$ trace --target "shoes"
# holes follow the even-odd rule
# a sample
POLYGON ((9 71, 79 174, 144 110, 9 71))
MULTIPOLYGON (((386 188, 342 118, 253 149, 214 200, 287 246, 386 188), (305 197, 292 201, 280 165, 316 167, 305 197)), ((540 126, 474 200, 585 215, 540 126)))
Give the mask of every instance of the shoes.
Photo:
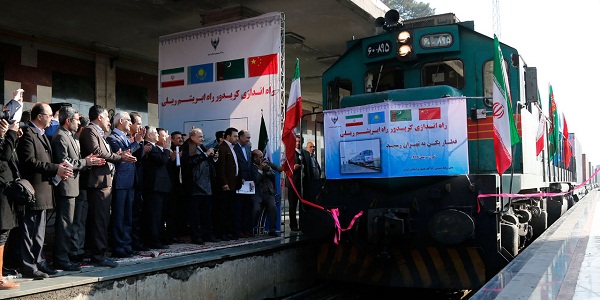
POLYGON ((274 237, 279 237, 279 234, 275 231, 269 231, 268 235, 274 237))
POLYGON ((301 230, 297 227, 291 227, 291 231, 294 231, 297 232, 301 230))
POLYGON ((173 238, 172 238, 169 240, 173 243, 180 244, 182 244, 186 242, 180 239, 175 237, 173 238))
POLYGON ((23 273, 23 277, 36 279, 40 279, 49 278, 49 275, 39 270, 38 270, 31 272, 27 272, 23 273))
POLYGON ((38 270, 49 275, 54 275, 58 274, 58 271, 47 266, 48 265, 42 264, 38 266, 38 270))
POLYGON ((159 244, 153 244, 148 246, 152 249, 169 249, 169 246, 167 245, 162 244, 158 243, 159 244))
POLYGON ((135 245, 137 246, 133 246, 132 249, 136 251, 148 251, 151 249, 143 245, 135 245))
POLYGON ((73 255, 69 255, 69 259, 71 262, 82 263, 82 262, 91 260, 91 259, 90 255, 86 253, 82 253, 82 254, 73 255))
POLYGON ((141 255, 140 254, 141 252, 140 251, 132 250, 128 250, 127 252, 133 256, 141 255))
POLYGON ((202 239, 204 240, 202 241, 207 242, 220 242, 221 240, 213 236, 208 236, 202 239))
POLYGON ((198 245, 203 245, 204 243, 205 242, 201 239, 192 239, 192 243, 198 245))
POLYGON ((118 263, 114 261, 110 260, 106 258, 102 260, 98 260, 94 261, 94 263, 100 266, 104 266, 113 268, 118 267, 118 263))
POLYGON ((124 251, 114 251, 112 254, 113 257, 120 258, 129 258, 133 256, 131 253, 124 251))
POLYGON ((57 269, 60 269, 64 271, 81 271, 80 265, 70 262, 67 263, 63 264, 56 264, 53 266, 57 269))
POLYGON ((246 234, 241 232, 236 232, 238 233, 234 233, 233 236, 234 237, 236 238, 234 239, 245 238, 248 236, 246 234))
POLYGON ((2 290, 15 289, 20 287, 20 284, 15 282, 11 281, 4 277, 0 277, 0 290, 2 290))

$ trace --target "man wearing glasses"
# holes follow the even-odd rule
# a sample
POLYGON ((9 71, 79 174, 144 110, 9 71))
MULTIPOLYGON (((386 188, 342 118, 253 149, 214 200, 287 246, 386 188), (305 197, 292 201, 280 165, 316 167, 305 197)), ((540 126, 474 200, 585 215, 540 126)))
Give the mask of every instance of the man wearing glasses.
POLYGON ((52 151, 50 142, 44 133, 44 129, 50 125, 52 114, 51 108, 48 104, 41 102, 35 104, 31 110, 31 120, 28 125, 23 131, 23 135, 19 140, 17 151, 19 159, 19 168, 22 177, 30 181, 35 190, 36 200, 35 204, 25 207, 25 214, 20 220, 20 229, 22 234, 21 245, 21 252, 23 267, 22 272, 24 276, 36 279, 46 278, 57 273, 57 271, 48 267, 42 251, 44 243, 46 223, 46 210, 54 208, 53 189, 54 185, 52 179, 56 177, 63 180, 73 176, 73 169, 65 162, 58 164, 52 162, 52 151))
POLYGON ((78 145, 73 136, 78 129, 80 122, 80 115, 75 109, 69 106, 64 106, 59 110, 58 117, 60 126, 54 134, 51 142, 53 158, 55 163, 69 162, 72 166, 73 170, 73 176, 63 180, 53 179, 56 186, 56 206, 55 233, 54 264, 54 268, 61 269, 65 271, 80 271, 81 269, 78 264, 71 262, 69 258, 69 251, 77 247, 75 238, 73 234, 73 224, 75 216, 75 208, 76 198, 79 194, 80 171, 89 166, 97 166, 105 163, 104 159, 96 157, 98 155, 90 155, 85 158, 81 158, 80 150, 78 145))

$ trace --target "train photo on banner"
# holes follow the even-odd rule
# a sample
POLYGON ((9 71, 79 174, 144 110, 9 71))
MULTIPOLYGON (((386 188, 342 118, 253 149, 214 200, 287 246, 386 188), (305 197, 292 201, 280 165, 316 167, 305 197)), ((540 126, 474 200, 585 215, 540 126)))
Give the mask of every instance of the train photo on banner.
MULTIPOLYGON (((473 22, 460 22, 453 13, 403 21, 393 9, 376 21, 376 35, 347 42, 347 51, 322 75, 326 179, 314 203, 326 209, 340 209, 337 218, 321 210, 306 206, 300 226, 305 235, 324 238, 317 258, 319 278, 395 287, 476 290, 482 286, 581 198, 593 184, 588 181, 593 173, 573 132, 563 148, 563 134, 538 154, 536 150, 536 138, 541 118, 548 118, 538 92, 537 69, 526 65, 516 49, 487 36, 475 31, 473 22), (494 139, 495 119, 505 116, 514 122, 518 138, 505 154, 513 162, 499 174, 494 139), (506 79, 509 108, 497 101, 494 90, 499 81, 497 74, 506 79), (505 70, 505 76, 493 69, 498 52, 505 70), (342 234, 339 243, 332 238, 334 232, 342 234)), ((545 139, 553 134, 549 125, 559 126, 551 118, 543 129, 545 139)))

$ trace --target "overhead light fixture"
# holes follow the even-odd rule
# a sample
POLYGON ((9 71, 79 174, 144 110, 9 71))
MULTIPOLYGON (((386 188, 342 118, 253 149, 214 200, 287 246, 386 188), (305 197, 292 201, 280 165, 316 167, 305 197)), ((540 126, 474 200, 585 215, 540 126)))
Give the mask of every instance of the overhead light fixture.
POLYGON ((288 44, 303 44, 305 39, 304 37, 300 35, 293 32, 286 32, 285 35, 285 43, 288 44))

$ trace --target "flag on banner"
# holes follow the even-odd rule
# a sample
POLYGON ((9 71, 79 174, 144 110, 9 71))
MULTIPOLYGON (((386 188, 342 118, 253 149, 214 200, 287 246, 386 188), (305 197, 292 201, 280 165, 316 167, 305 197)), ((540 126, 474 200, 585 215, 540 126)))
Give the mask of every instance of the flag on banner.
POLYGON ((265 121, 263 116, 261 114, 261 120, 259 136, 258 143, 258 149, 262 151, 264 153, 264 157, 271 161, 271 155, 268 143, 269 141, 268 134, 265 121))
POLYGON ((244 78, 245 76, 244 63, 244 59, 235 59, 237 60, 222 61, 216 63, 217 73, 217 81, 227 80, 231 79, 244 78))
POLYGON ((572 155, 571 147, 569 141, 569 134, 566 119, 563 112, 563 132, 564 150, 563 157, 564 155, 565 168, 569 168, 570 164, 570 160, 572 155))
POLYGON ((369 113, 368 116, 368 122, 369 124, 373 124, 384 123, 385 121, 385 113, 384 111, 380 111, 380 112, 369 113))
POLYGON ((292 178, 293 170, 293 166, 295 162, 295 150, 296 140, 295 129, 301 120, 302 112, 302 104, 300 80, 300 73, 299 60, 296 59, 295 71, 293 79, 291 84, 290 89, 283 130, 282 141, 285 146, 285 153, 286 161, 284 165, 284 170, 288 178, 292 178))
POLYGON ((493 121, 494 143, 497 172, 502 175, 512 163, 512 151, 511 146, 519 142, 520 140, 513 118, 512 107, 512 103, 508 81, 508 77, 505 68, 503 56, 497 36, 494 35, 494 60, 493 73, 494 77, 493 96, 493 121))
POLYGON ((362 114, 356 114, 354 115, 349 115, 345 117, 346 121, 346 127, 359 126, 363 125, 364 124, 363 119, 364 115, 362 114))
POLYGON ((537 132, 536 135, 536 156, 540 155, 544 147, 544 134, 546 121, 545 117, 541 112, 540 115, 540 119, 537 132))
POLYGON ((213 66, 212 62, 207 64, 197 65, 188 67, 188 84, 192 84, 208 82, 213 82, 213 66))
POLYGON ((434 120, 441 119, 441 108, 439 107, 433 107, 429 108, 425 108, 419 109, 419 120, 434 120))
POLYGON ((278 61, 278 54, 269 54, 269 55, 250 57, 248 59, 248 69, 249 77, 261 76, 273 74, 279 74, 278 61))
POLYGON ((557 108, 553 92, 552 84, 549 87, 549 116, 550 120, 548 141, 549 159, 553 159, 557 152, 557 148, 559 144, 559 130, 558 128, 559 124, 558 117, 557 108))
POLYGON ((390 118, 391 122, 408 121, 412 121, 412 116, 411 109, 406 109, 404 110, 391 110, 390 113, 390 118))
POLYGON ((180 86, 184 85, 185 75, 185 69, 182 67, 179 68, 167 69, 161 71, 161 88, 169 87, 180 86))

